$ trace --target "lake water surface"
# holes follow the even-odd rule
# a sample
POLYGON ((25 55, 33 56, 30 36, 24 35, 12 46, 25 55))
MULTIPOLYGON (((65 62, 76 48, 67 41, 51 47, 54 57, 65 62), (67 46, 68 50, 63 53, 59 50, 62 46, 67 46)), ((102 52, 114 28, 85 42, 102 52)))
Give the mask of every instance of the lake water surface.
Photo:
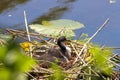
POLYGON ((82 32, 84 33, 88 33, 89 35, 90 36, 95 33, 96 30, 102 25, 105 20, 109 17, 110 19, 109 23, 105 26, 103 30, 92 40, 92 42, 97 43, 103 45, 114 47, 120 47, 120 7, 120 0, 116 0, 116 3, 111 4, 110 5, 109 0, 1 0, 0 3, 0 28, 4 29, 7 28, 20 29, 24 30, 25 29, 24 22, 23 11, 26 10, 28 22, 30 24, 37 23, 41 23, 42 20, 46 20, 63 19, 70 19, 75 20, 81 22, 85 25, 85 28, 83 29, 77 30, 75 31, 78 37, 82 32))

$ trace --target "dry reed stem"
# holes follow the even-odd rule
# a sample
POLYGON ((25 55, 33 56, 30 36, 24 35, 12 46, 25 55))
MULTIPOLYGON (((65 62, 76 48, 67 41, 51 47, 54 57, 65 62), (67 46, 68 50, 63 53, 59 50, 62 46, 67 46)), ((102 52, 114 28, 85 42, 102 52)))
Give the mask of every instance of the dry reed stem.
POLYGON ((29 73, 26 73, 27 75, 33 78, 33 80, 37 80, 34 76, 29 73))
MULTIPOLYGON (((24 18, 26 30, 29 42, 31 41, 30 35, 28 27, 27 19, 26 15, 26 11, 24 11, 24 18)), ((32 53, 32 45, 30 45, 30 56, 32 57, 33 56, 32 53)))
MULTIPOLYGON (((19 37, 25 40, 26 41, 27 41, 29 40, 25 38, 26 34, 27 36, 26 31, 21 31, 10 29, 6 29, 7 31, 15 36, 19 37), (24 36, 24 37, 23 38, 23 36, 24 36)), ((41 34, 29 33, 31 36, 31 38, 33 38, 44 42, 50 45, 55 45, 51 43, 50 42, 39 37, 40 36, 45 37, 45 36, 41 34), (38 36, 38 37, 37 38, 37 36, 38 36)), ((29 42, 33 44, 35 43, 31 41, 30 41, 29 42)), ((49 38, 51 37, 46 37, 49 38)), ((52 37, 51 39, 53 39, 52 37)), ((38 44, 37 46, 39 46, 38 44)))
POLYGON ((70 43, 72 47, 75 52, 76 55, 84 64, 85 62, 79 55, 77 51, 73 45, 74 44, 70 43))

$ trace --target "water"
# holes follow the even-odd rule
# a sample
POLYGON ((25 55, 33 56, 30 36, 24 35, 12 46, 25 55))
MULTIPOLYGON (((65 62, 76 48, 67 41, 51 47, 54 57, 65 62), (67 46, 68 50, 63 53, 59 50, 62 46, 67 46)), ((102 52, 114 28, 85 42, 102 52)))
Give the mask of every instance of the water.
POLYGON ((30 24, 37 23, 41 23, 42 20, 46 20, 63 19, 70 19, 74 20, 79 21, 85 24, 85 28, 80 30, 77 30, 75 31, 78 37, 82 32, 90 34, 88 35, 91 36, 92 36, 95 32, 103 23, 109 16, 110 20, 110 21, 105 27, 92 41, 92 42, 97 43, 103 45, 114 47, 120 47, 120 37, 119 39, 120 31, 120 0, 116 0, 116 3, 112 4, 109 3, 109 0, 89 0, 91 1, 85 0, 1 0, 0 3, 0 28, 4 29, 7 28, 20 29, 24 30, 25 29, 24 22, 23 11, 26 10, 27 14, 28 23, 30 24))

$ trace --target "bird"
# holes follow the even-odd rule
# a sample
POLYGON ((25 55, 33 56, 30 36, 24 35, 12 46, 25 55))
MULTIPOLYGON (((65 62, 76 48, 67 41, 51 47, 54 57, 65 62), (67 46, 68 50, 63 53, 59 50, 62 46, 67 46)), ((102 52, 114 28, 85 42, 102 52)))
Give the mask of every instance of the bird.
POLYGON ((57 39, 57 44, 59 48, 53 47, 54 48, 50 48, 46 51, 48 52, 46 52, 42 55, 39 57, 38 56, 38 60, 44 60, 52 62, 55 62, 56 60, 56 59, 61 62, 61 61, 65 62, 63 61, 68 62, 69 62, 69 61, 71 58, 71 49, 64 44, 65 41, 69 41, 68 40, 65 36, 62 36, 57 39))
POLYGON ((63 42, 67 41, 66 37, 65 36, 61 36, 59 39, 58 37, 57 44, 60 48, 61 53, 60 54, 65 58, 66 57, 69 61, 71 57, 71 49, 64 44, 63 42))

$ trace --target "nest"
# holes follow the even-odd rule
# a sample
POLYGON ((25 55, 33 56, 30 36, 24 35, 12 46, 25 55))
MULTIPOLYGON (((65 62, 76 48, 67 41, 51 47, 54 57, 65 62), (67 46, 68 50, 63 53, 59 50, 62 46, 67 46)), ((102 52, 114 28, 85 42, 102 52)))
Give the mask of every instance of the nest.
MULTIPOLYGON (((96 72, 91 66, 90 63, 93 61, 91 60, 86 60, 91 56, 89 52, 89 47, 87 46, 86 48, 84 44, 81 44, 75 41, 71 40, 66 43, 72 50, 72 56, 69 62, 62 61, 58 62, 56 58, 56 62, 54 62, 43 60, 39 60, 38 58, 42 55, 50 48, 57 47, 56 42, 57 38, 51 37, 52 36, 41 35, 43 34, 30 33, 30 34, 34 41, 35 40, 39 42, 40 43, 34 43, 36 42, 29 41, 33 46, 34 44, 32 51, 31 50, 32 54, 29 56, 31 56, 36 59, 37 63, 37 64, 34 68, 33 66, 33 70, 26 74, 29 76, 29 79, 38 80, 48 80, 56 71, 52 69, 51 65, 55 64, 56 65, 60 68, 61 72, 61 73, 65 74, 64 77, 65 80, 85 80, 92 77, 103 79, 107 79, 108 77, 112 80, 119 80, 120 74, 119 70, 114 71, 112 74, 113 75, 108 75, 101 73, 96 72), (89 69, 89 72, 84 70, 87 68, 88 71, 89 69), (82 52, 80 51, 85 47, 83 51, 82 52)), ((27 37, 27 33, 25 31, 21 31, 10 29, 8 29, 6 30, 14 36, 14 38, 18 37, 27 41, 28 41, 26 37, 27 37)), ((118 55, 113 55, 112 58, 113 59, 115 58, 120 59, 120 56, 118 55)), ((26 53, 28 53, 27 50, 26 53)), ((119 67, 119 66, 120 65, 116 66, 119 67)))

